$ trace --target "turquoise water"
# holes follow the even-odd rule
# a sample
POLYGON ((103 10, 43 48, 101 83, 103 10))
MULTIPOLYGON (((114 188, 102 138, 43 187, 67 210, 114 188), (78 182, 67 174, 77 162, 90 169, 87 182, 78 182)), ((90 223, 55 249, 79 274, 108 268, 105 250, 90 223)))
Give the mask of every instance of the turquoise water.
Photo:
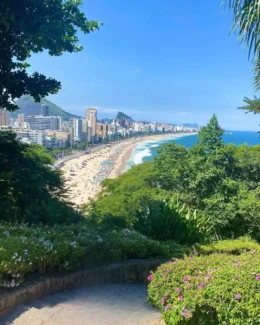
MULTIPOLYGON (((187 148, 189 148, 195 144, 197 139, 197 135, 186 135, 180 138, 171 138, 159 140, 148 141, 138 145, 135 149, 130 159, 127 163, 127 169, 135 164, 139 164, 146 161, 151 161, 156 154, 158 149, 165 143, 169 143, 173 141, 177 144, 185 146, 187 148)), ((260 135, 255 132, 251 132, 231 131, 231 134, 224 134, 223 138, 225 143, 232 143, 236 145, 240 145, 244 143, 248 143, 250 145, 260 145, 260 135)))

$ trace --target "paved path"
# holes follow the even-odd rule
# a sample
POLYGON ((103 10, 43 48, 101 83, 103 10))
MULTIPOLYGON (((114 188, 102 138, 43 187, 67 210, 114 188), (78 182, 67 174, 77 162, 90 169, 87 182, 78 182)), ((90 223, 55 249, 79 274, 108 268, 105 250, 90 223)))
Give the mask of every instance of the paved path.
POLYGON ((160 321, 160 313, 146 302, 147 293, 146 292, 146 286, 142 285, 105 285, 97 286, 85 287, 62 292, 47 296, 41 300, 34 301, 29 305, 22 305, 0 321, 0 325, 5 325, 9 324, 16 325, 157 325, 162 324, 160 321))

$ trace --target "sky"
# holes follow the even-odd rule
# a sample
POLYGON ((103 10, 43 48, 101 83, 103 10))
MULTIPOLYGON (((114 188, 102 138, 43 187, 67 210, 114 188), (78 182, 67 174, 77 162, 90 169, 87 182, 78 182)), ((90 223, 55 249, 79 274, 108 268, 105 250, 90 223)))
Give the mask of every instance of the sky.
POLYGON ((65 54, 60 57, 52 57, 45 53, 33 55, 30 60, 31 72, 38 71, 62 82, 62 91, 47 98, 68 112, 84 115, 85 108, 94 107, 98 109, 98 118, 113 118, 119 110, 129 115, 136 121, 143 120, 174 123, 196 123, 206 125, 213 113, 217 114, 220 125, 227 130, 259 130, 260 117, 236 109, 243 104, 244 96, 251 98, 254 94, 252 64, 248 59, 247 49, 239 43, 237 35, 230 33, 232 26, 232 13, 220 5, 221 0, 83 0, 82 10, 89 20, 102 21, 104 25, 99 31, 86 35, 80 33, 80 44, 85 47, 81 53, 65 54))

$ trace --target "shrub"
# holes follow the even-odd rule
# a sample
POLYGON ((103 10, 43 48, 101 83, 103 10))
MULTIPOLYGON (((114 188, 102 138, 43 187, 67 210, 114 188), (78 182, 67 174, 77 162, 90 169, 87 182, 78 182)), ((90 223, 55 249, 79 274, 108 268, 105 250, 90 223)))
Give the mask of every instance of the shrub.
POLYGON ((192 213, 185 205, 181 205, 176 199, 172 198, 172 199, 160 201, 156 201, 146 206, 146 210, 137 212, 137 220, 134 226, 135 229, 147 236, 157 240, 173 240, 181 244, 186 244, 191 245, 197 242, 205 242, 205 240, 209 239, 210 228, 209 223, 209 219, 202 213, 198 213, 196 210, 192 213))
POLYGON ((98 265, 128 259, 167 257, 173 256, 180 257, 188 252, 188 248, 182 247, 173 243, 162 243, 149 239, 137 232, 126 229, 108 231, 100 228, 98 229, 91 227, 86 223, 80 223, 68 225, 58 225, 52 227, 39 225, 29 227, 25 224, 17 224, 13 225, 5 223, 0 226, 0 287, 11 287, 16 286, 23 282, 24 278, 30 274, 35 273, 42 273, 55 272, 65 270, 71 270, 92 265, 98 265))
POLYGON ((195 247, 199 254, 206 255, 208 255, 214 253, 224 253, 236 255, 240 255, 240 254, 248 251, 255 250, 260 251, 260 247, 258 243, 248 237, 241 237, 241 238, 234 240, 225 240, 217 242, 212 243, 208 245, 195 245, 195 247))
POLYGON ((225 254, 214 254, 206 256, 196 256, 186 257, 182 260, 178 260, 172 261, 163 265, 153 274, 149 276, 150 283, 148 290, 148 294, 150 302, 161 309, 166 324, 177 325, 255 325, 259 324, 260 307, 260 252, 254 250, 237 256, 225 254))

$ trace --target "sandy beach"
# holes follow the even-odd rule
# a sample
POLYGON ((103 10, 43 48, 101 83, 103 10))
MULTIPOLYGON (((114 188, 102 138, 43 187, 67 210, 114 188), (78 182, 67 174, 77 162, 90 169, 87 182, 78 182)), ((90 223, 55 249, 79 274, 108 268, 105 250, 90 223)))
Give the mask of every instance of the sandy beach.
POLYGON ((66 180, 66 184, 70 192, 70 201, 79 207, 81 204, 88 203, 92 198, 93 200, 101 189, 100 183, 106 178, 116 178, 122 173, 126 166, 126 163, 130 158, 135 147, 139 144, 144 142, 163 139, 183 136, 184 134, 179 133, 177 134, 173 134, 157 135, 124 141, 118 143, 114 143, 109 146, 103 147, 92 153, 79 156, 66 161, 64 166, 60 169, 63 171, 66 180))

